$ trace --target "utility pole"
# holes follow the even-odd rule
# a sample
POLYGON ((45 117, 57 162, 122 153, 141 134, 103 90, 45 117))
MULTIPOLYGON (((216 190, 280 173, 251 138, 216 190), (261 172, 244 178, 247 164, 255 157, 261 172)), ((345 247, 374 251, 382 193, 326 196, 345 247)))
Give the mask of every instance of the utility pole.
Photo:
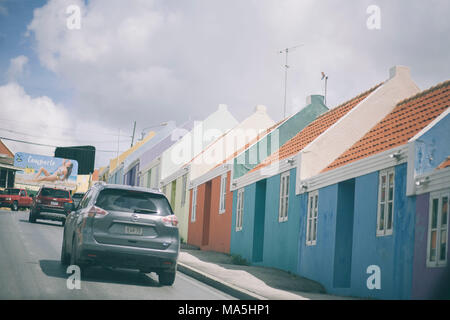
POLYGON ((299 44, 301 45, 293 46, 295 47, 286 48, 278 52, 281 53, 285 53, 285 63, 284 67, 285 69, 284 88, 284 94, 283 113, 283 119, 287 118, 286 117, 286 109, 287 89, 287 72, 289 67, 288 62, 288 54, 291 49, 291 51, 301 46, 303 46, 303 44, 299 44))
POLYGON ((133 133, 132 136, 131 147, 133 147, 134 140, 136 127, 136 121, 134 121, 133 133))

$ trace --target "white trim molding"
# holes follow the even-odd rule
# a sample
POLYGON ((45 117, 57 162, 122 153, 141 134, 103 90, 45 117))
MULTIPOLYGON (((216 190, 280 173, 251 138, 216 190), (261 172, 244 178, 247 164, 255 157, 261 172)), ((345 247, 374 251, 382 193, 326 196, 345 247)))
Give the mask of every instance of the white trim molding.
POLYGON ((259 181, 282 173, 288 170, 294 169, 296 165, 296 161, 295 157, 291 157, 277 161, 275 161, 269 165, 260 169, 246 174, 236 179, 233 179, 233 169, 231 172, 231 178, 230 191, 234 191, 241 188, 259 181))
MULTIPOLYGON (((160 183, 163 186, 167 185, 173 181, 177 179, 185 174, 189 173, 190 169, 190 165, 186 166, 185 166, 179 169, 164 179, 161 180, 160 183)), ((189 180, 189 174, 188 176, 188 182, 189 180)))
POLYGON ((227 173, 231 170, 232 166, 231 164, 226 164, 219 166, 209 171, 203 175, 190 182, 187 189, 191 189, 207 182, 217 177, 227 173))
POLYGON ((408 156, 408 147, 406 144, 385 151, 360 160, 356 161, 335 169, 321 173, 309 179, 301 180, 299 173, 297 170, 296 193, 297 195, 322 188, 331 185, 350 179, 381 170, 407 162, 408 156))

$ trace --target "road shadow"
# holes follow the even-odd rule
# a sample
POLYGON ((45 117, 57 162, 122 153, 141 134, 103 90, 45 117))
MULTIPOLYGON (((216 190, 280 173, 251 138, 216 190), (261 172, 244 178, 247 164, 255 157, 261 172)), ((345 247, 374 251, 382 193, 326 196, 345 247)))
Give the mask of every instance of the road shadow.
POLYGON ((182 250, 187 253, 204 262, 216 264, 226 269, 233 270, 242 270, 252 275, 262 281, 270 287, 281 290, 293 292, 315 293, 322 294, 327 292, 321 283, 294 274, 280 269, 248 264, 234 264, 235 258, 228 254, 210 251, 196 250, 182 250))
MULTIPOLYGON (((140 286, 147 287, 160 287, 159 282, 151 278, 149 275, 141 273, 137 271, 120 269, 115 269, 100 267, 89 267, 82 271, 81 277, 81 281, 97 282, 104 283, 109 283, 140 286)), ((47 276, 66 279, 71 275, 66 272, 67 268, 61 265, 60 260, 40 260, 39 263, 41 269, 47 276)))
POLYGON ((46 225, 50 226, 63 227, 60 222, 55 222, 53 223, 49 222, 45 222, 37 220, 33 223, 28 221, 29 220, 23 219, 19 219, 20 223, 21 222, 32 224, 35 224, 46 225))

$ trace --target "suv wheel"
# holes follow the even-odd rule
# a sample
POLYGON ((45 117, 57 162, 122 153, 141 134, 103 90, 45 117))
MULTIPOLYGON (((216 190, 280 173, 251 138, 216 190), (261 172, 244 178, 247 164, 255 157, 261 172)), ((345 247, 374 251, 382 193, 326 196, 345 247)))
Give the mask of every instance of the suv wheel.
POLYGON ((18 211, 19 208, 18 203, 17 201, 14 201, 11 207, 12 211, 18 211))
POLYGON ((176 272, 175 270, 172 271, 162 271, 158 273, 158 279, 160 284, 164 286, 172 286, 175 280, 176 272))
POLYGON ((65 266, 69 265, 70 261, 71 260, 66 251, 66 243, 64 239, 63 242, 61 252, 61 256, 60 260, 62 265, 65 266))
POLYGON ((77 265, 80 269, 80 271, 84 271, 85 267, 85 265, 79 262, 79 261, 77 257, 77 249, 76 244, 78 240, 74 235, 72 242, 72 248, 70 254, 70 265, 77 265))
POLYGON ((34 210, 30 209, 29 216, 29 222, 34 223, 36 222, 36 218, 34 210))

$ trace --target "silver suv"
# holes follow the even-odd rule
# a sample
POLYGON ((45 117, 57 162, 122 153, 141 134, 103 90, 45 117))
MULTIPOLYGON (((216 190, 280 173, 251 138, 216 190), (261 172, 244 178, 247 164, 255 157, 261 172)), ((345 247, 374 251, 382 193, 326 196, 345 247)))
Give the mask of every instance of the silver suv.
POLYGON ((94 265, 136 269, 144 273, 157 272, 160 285, 172 285, 175 279, 177 261, 180 245, 178 222, 165 195, 157 191, 145 188, 120 185, 110 185, 98 183, 89 189, 76 208, 71 203, 65 205, 70 212, 66 219, 61 254, 61 264, 66 265, 77 265, 81 268, 94 265))

